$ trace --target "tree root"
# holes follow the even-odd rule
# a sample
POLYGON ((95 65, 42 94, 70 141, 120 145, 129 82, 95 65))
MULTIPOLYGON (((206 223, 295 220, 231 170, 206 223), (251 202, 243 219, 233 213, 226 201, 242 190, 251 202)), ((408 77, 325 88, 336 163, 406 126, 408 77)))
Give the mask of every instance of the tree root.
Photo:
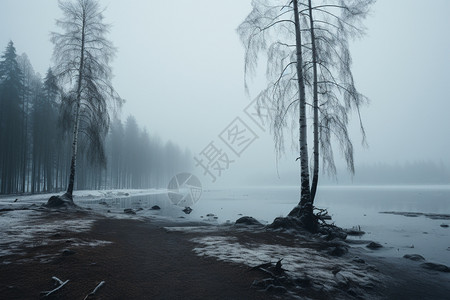
POLYGON ((59 196, 51 196, 47 202, 44 206, 48 208, 60 208, 65 207, 63 208, 72 207, 76 207, 71 196, 66 194, 59 196))

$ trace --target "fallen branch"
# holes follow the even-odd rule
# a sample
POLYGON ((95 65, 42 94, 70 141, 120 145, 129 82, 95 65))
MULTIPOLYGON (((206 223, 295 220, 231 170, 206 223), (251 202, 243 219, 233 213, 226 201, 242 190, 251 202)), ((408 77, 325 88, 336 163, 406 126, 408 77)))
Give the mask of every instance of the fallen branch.
POLYGON ((86 300, 90 298, 90 297, 94 297, 96 292, 97 292, 97 290, 105 284, 105 281, 101 281, 90 294, 89 294, 83 299, 86 300))
POLYGON ((41 297, 46 298, 44 297, 48 297, 48 296, 62 288, 63 286, 69 282, 69 280, 64 281, 64 282, 55 276, 54 276, 51 278, 59 284, 55 289, 54 289, 50 291, 44 291, 40 293, 41 297))
POLYGON ((250 269, 249 270, 249 271, 258 270, 261 268, 266 268, 271 266, 273 264, 270 262, 266 263, 263 263, 259 265, 255 266, 250 269))
POLYGON ((265 268, 260 267, 259 270, 260 270, 269 275, 273 278, 276 279, 277 277, 274 273, 269 270, 265 268))
POLYGON ((274 272, 275 270, 275 273, 280 274, 284 272, 284 270, 283 270, 281 261, 284 259, 282 257, 281 260, 280 258, 276 264, 274 272))
POLYGON ((330 220, 332 219, 330 215, 328 213, 327 209, 323 209, 315 207, 313 209, 318 211, 315 215, 318 219, 324 223, 325 223, 326 220, 330 220))
POLYGON ((249 271, 255 270, 259 270, 267 274, 273 278, 276 279, 279 277, 277 276, 281 274, 285 271, 283 270, 281 261, 284 259, 282 258, 283 259, 279 259, 276 264, 274 268, 273 265, 274 264, 270 262, 268 263, 263 263, 254 267, 252 267, 249 271))

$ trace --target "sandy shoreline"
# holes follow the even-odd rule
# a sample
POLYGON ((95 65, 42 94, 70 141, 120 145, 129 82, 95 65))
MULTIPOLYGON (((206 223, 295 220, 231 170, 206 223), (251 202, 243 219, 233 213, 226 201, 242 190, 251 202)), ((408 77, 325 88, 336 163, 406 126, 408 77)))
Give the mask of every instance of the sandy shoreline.
POLYGON ((328 254, 338 244, 324 243, 314 238, 253 229, 213 226, 191 227, 198 224, 153 220, 112 219, 84 210, 73 212, 35 210, 30 213, 34 218, 30 227, 43 229, 22 243, 13 245, 17 248, 13 253, 0 256, 0 296, 5 299, 37 299, 41 291, 53 289, 51 276, 70 281, 54 295, 54 299, 82 299, 93 290, 99 282, 105 281, 105 285, 98 291, 96 299, 231 299, 360 299, 445 299, 450 293, 450 274, 423 269, 418 262, 403 259, 381 258, 366 255, 356 248, 339 258, 328 254), (250 268, 260 262, 274 261, 284 258, 283 265, 288 277, 295 278, 301 284, 294 286, 286 285, 286 291, 277 292, 260 285, 252 285, 255 280, 260 283, 267 278, 267 274, 250 268), (91 223, 90 229, 79 229, 56 225, 56 224, 91 223))

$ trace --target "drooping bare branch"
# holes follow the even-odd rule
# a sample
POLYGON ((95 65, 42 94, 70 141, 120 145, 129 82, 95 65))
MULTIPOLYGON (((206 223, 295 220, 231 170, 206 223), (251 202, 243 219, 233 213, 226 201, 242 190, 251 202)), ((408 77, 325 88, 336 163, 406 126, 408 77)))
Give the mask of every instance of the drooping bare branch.
MULTIPOLYGON (((313 98, 315 94, 318 99, 317 104, 312 104, 312 111, 317 110, 318 140, 323 168, 331 174, 336 174, 332 144, 336 141, 350 172, 354 171, 353 147, 347 128, 352 110, 357 113, 364 144, 366 144, 366 138, 360 112, 361 107, 369 100, 357 90, 352 72, 352 62, 349 47, 349 41, 364 35, 365 29, 362 22, 368 14, 374 0, 351 1, 347 0, 297 0, 299 11, 299 20, 302 37, 302 79, 306 86, 307 96, 313 98), (317 68, 317 73, 314 77, 314 64, 317 68)), ((237 30, 245 49, 245 87, 248 92, 248 79, 254 75, 261 58, 267 59, 266 69, 267 85, 256 97, 258 105, 262 108, 270 106, 271 116, 271 132, 273 135, 277 156, 284 154, 286 132, 291 131, 292 140, 298 140, 298 136, 294 128, 299 125, 294 121, 300 116, 292 103, 298 95, 298 87, 295 83, 298 79, 295 67, 297 63, 294 26, 290 25, 294 20, 292 13, 292 1, 272 0, 253 0, 252 5, 253 9, 237 30)))
POLYGON ((61 86, 65 87, 67 91, 62 102, 62 115, 64 127, 73 127, 72 159, 70 179, 67 194, 70 199, 73 189, 78 143, 78 133, 85 135, 88 147, 88 156, 92 161, 104 166, 106 162, 106 157, 104 151, 104 140, 109 128, 110 118, 110 111, 120 107, 123 101, 112 86, 112 71, 110 64, 115 55, 116 51, 111 41, 106 38, 111 25, 104 23, 104 9, 101 9, 97 0, 75 0, 71 1, 60 1, 59 5, 63 13, 64 17, 55 23, 62 29, 61 33, 53 32, 51 39, 54 44, 54 51, 53 56, 55 63, 54 71, 60 82, 61 86))

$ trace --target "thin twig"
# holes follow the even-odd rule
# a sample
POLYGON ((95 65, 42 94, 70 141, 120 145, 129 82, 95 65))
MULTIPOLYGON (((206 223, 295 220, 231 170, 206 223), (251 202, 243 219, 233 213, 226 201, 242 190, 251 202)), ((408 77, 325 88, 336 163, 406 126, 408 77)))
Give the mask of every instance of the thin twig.
POLYGON ((104 285, 105 283, 105 281, 101 281, 90 294, 89 294, 83 299, 85 300, 90 299, 88 298, 94 296, 98 289, 104 285))

